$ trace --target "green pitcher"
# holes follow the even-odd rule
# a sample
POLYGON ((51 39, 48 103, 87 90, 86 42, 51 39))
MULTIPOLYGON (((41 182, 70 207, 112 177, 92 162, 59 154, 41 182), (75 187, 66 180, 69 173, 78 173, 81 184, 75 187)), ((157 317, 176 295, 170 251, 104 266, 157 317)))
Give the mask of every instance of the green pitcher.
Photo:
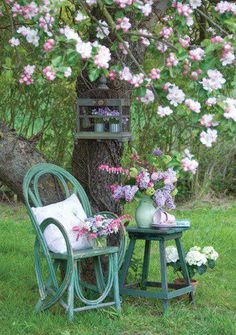
POLYGON ((136 210, 135 215, 135 219, 138 227, 143 228, 150 228, 153 221, 153 216, 155 212, 157 209, 154 205, 153 200, 148 196, 143 196, 136 210))

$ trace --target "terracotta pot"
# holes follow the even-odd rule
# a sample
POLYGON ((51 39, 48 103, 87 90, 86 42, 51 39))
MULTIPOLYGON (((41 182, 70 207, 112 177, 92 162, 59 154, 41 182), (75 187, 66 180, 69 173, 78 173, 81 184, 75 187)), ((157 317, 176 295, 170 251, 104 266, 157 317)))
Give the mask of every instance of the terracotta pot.
MULTIPOLYGON (((174 284, 175 284, 181 287, 186 286, 187 283, 186 283, 185 279, 181 278, 178 278, 174 280, 174 284)), ((192 279, 191 282, 191 284, 193 288, 193 295, 197 294, 196 293, 197 285, 198 285, 198 281, 194 279, 192 279)))

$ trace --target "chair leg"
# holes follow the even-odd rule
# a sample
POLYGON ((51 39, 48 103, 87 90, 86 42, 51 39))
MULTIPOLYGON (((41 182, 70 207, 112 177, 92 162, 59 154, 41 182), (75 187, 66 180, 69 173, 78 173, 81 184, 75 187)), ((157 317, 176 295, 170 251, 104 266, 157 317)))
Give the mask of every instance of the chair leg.
POLYGON ((68 288, 68 295, 67 302, 68 306, 67 311, 68 320, 71 321, 73 320, 74 316, 74 298, 75 282, 75 278, 74 272, 76 268, 74 268, 72 274, 68 288))
POLYGON ((145 247, 143 263, 142 272, 141 287, 144 289, 146 289, 146 282, 148 278, 149 265, 150 259, 151 242, 150 240, 146 240, 145 243, 145 247))
POLYGON ((125 284, 126 278, 128 271, 131 260, 135 245, 136 241, 136 240, 132 238, 130 241, 128 249, 126 253, 123 265, 121 269, 120 280, 119 279, 120 289, 122 289, 123 288, 125 284))
POLYGON ((165 243, 164 240, 160 240, 159 243, 160 258, 161 272, 161 280, 162 292, 165 294, 166 298, 167 299, 163 299, 163 306, 165 312, 168 307, 168 301, 167 297, 168 291, 167 272, 166 257, 165 247, 165 243))
MULTIPOLYGON (((191 283, 187 267, 185 260, 184 252, 181 241, 178 237, 176 240, 175 238, 176 245, 178 252, 181 266, 183 273, 184 278, 186 282, 190 287, 191 283)), ((194 303, 194 299, 193 292, 190 292, 189 295, 189 301, 193 303, 194 303)))
POLYGON ((118 256, 116 252, 113 256, 113 276, 114 274, 113 282, 114 298, 115 302, 115 306, 118 312, 119 311, 121 310, 121 303, 119 291, 119 286, 118 269, 118 256))

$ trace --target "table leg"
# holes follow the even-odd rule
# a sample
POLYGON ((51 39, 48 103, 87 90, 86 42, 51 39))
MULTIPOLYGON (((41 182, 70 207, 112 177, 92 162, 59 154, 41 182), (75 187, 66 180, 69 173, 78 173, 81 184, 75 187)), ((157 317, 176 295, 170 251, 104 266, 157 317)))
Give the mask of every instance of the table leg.
POLYGON ((145 243, 145 247, 143 263, 142 272, 141 287, 145 289, 146 287, 146 282, 148 278, 149 266, 150 260, 151 242, 150 240, 146 240, 145 243))
MULTIPOLYGON (((175 239, 176 244, 179 256, 179 258, 181 266, 183 273, 184 278, 186 282, 190 287, 191 283, 187 267, 185 260, 184 252, 180 238, 176 238, 178 239, 175 239)), ((193 292, 190 292, 189 294, 189 298, 190 302, 194 302, 193 292)))
POLYGON ((120 289, 122 289, 125 284, 126 278, 128 271, 131 260, 135 245, 136 241, 136 239, 132 238, 131 237, 128 249, 126 253, 123 265, 121 269, 121 271, 119 281, 120 289))
MULTIPOLYGON (((163 293, 165 293, 165 294, 167 298, 168 291, 167 272, 166 257, 165 246, 165 242, 164 240, 160 240, 159 243, 160 256, 161 274, 161 285, 163 293)), ((164 311, 167 309, 168 305, 168 299, 166 298, 167 299, 163 299, 163 303, 164 311)))

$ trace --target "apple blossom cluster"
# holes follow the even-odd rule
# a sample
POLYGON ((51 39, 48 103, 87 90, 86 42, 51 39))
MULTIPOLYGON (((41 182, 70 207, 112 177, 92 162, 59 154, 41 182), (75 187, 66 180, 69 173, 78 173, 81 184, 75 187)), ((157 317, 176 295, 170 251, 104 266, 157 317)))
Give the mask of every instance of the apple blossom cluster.
POLYGON ((192 111, 196 113, 200 113, 201 111, 201 106, 199 102, 189 98, 190 99, 186 99, 185 101, 185 105, 192 111))
POLYGON ((126 32, 131 28, 131 24, 130 21, 128 17, 123 17, 125 18, 118 18, 117 20, 116 29, 118 30, 120 29, 124 31, 122 32, 126 32))
POLYGON ((227 98, 224 102, 225 105, 224 110, 224 117, 227 119, 231 119, 236 122, 236 99, 231 98, 227 98))
POLYGON ((173 110, 168 106, 164 107, 162 106, 158 106, 157 113, 160 117, 164 117, 169 115, 173 113, 173 110))
POLYGON ((177 66, 179 62, 175 54, 171 52, 168 57, 166 61, 166 66, 169 67, 177 66))
POLYGON ((43 69, 43 73, 48 81, 53 81, 56 77, 56 73, 52 67, 50 66, 48 66, 43 69))
POLYGON ((167 83, 164 86, 164 90, 166 90, 168 91, 167 98, 169 100, 170 104, 176 107, 177 106, 182 103, 185 99, 185 95, 183 91, 177 86, 175 84, 167 83))
POLYGON ((194 159, 192 158, 194 157, 187 148, 186 150, 185 148, 184 152, 184 156, 181 161, 181 164, 183 171, 187 172, 191 172, 192 174, 196 174, 199 163, 194 159))
POLYGON ((221 14, 229 13, 233 13, 231 14, 236 15, 236 4, 232 2, 225 1, 221 1, 215 6, 215 10, 221 14))
POLYGON ((38 30, 29 28, 29 27, 22 26, 17 29, 17 33, 20 34, 25 37, 27 42, 34 45, 35 47, 39 46, 39 40, 40 38, 38 34, 38 30))
POLYGON ((195 48, 197 49, 193 49, 189 51, 189 55, 191 60, 194 61, 201 61, 203 58, 205 54, 204 50, 201 48, 195 48))
POLYGON ((213 70, 211 69, 207 71, 207 73, 208 77, 203 78, 201 82, 203 87, 206 91, 211 92, 214 90, 221 89, 223 84, 227 81, 225 79, 222 74, 221 72, 215 69, 213 70))
POLYGON ((33 79, 32 76, 35 70, 35 65, 28 65, 24 67, 24 69, 23 73, 22 73, 20 78, 19 81, 20 84, 31 85, 33 83, 33 79))
POLYGON ((214 122, 214 115, 210 114, 206 114, 202 116, 200 120, 201 125, 205 126, 207 128, 211 127, 219 125, 218 124, 218 122, 214 122))
POLYGON ((39 9, 37 5, 33 0, 32 2, 24 6, 22 6, 16 2, 13 4, 12 9, 13 17, 16 17, 17 15, 21 15, 26 19, 31 19, 39 14, 39 9))
POLYGON ((225 43, 223 46, 222 54, 220 60, 221 61, 223 66, 229 65, 233 63, 235 60, 234 50, 232 44, 228 42, 229 43, 225 43))
POLYGON ((209 128, 208 127, 207 131, 202 131, 200 134, 200 139, 201 143, 205 145, 207 147, 212 147, 212 144, 216 142, 217 138, 217 130, 209 128))

